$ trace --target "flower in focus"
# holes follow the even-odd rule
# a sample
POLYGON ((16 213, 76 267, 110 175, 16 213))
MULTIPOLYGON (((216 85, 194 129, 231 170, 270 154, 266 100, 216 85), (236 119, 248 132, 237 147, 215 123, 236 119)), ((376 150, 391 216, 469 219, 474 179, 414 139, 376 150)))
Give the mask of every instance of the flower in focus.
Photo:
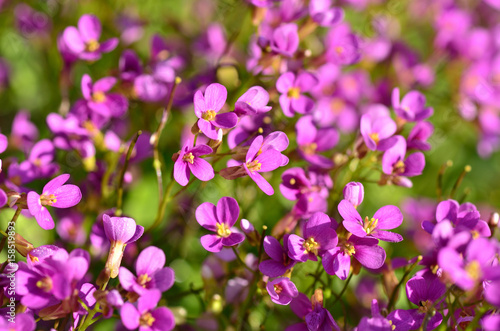
POLYGON ((284 277, 280 277, 270 281, 267 283, 266 288, 270 296, 272 301, 277 304, 283 305, 287 305, 291 302, 293 298, 297 297, 299 293, 294 283, 288 278, 284 277))
POLYGON ((192 143, 189 139, 182 149, 177 153, 174 168, 174 178, 180 185, 185 186, 188 184, 191 172, 197 178, 203 181, 208 181, 214 178, 214 171, 210 163, 199 157, 213 153, 213 149, 206 145, 198 145, 192 148, 192 143))
POLYGON ((27 202, 29 211, 35 218, 38 223, 43 229, 48 230, 53 229, 55 225, 51 216, 46 207, 47 206, 52 206, 58 208, 67 208, 72 207, 79 203, 82 197, 82 194, 78 186, 69 184, 63 185, 70 178, 70 174, 63 174, 49 181, 44 187, 41 195, 40 195, 33 191, 29 192, 27 196, 27 202))
POLYGON ((202 203, 196 210, 196 220, 201 226, 208 230, 217 233, 215 234, 208 234, 201 237, 201 244, 208 252, 220 252, 224 246, 234 246, 242 242, 245 238, 245 236, 237 231, 234 226, 238 218, 240 209, 236 200, 230 197, 222 197, 218 202, 216 206, 211 203, 207 202, 202 203))
POLYGON ((355 182, 350 182, 344 187, 343 192, 344 200, 345 200, 349 201, 356 209, 362 202, 364 197, 364 188, 362 184, 363 183, 355 182))
POLYGON ((276 83, 276 88, 281 94, 279 100, 279 102, 285 116, 289 117, 293 117, 295 113, 306 114, 312 111, 315 102, 309 97, 302 93, 311 91, 318 81, 314 75, 308 72, 302 72, 296 76, 293 72, 286 72, 279 77, 276 83))
POLYGON ((271 236, 267 236, 264 238, 263 245, 264 250, 271 259, 266 260, 262 261, 259 265, 259 270, 265 275, 272 277, 278 277, 283 275, 294 266, 298 262, 291 259, 288 254, 288 240, 289 234, 285 234, 283 238, 283 248, 275 237, 271 236))

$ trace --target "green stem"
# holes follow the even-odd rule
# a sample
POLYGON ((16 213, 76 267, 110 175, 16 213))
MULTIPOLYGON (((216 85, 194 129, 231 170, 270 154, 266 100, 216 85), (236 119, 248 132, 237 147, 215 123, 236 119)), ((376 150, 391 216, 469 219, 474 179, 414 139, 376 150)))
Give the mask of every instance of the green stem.
POLYGON ((169 183, 164 194, 158 209, 157 215, 154 222, 149 229, 146 230, 146 232, 149 232, 158 227, 163 219, 166 209, 166 207, 173 197, 170 197, 170 194, 175 181, 173 177, 173 172, 169 183))
MULTIPOLYGON (((14 214, 12 219, 7 225, 7 227, 5 231, 6 235, 8 233, 8 229, 9 227, 14 225, 18 218, 22 210, 20 206, 17 206, 17 208, 14 214)), ((8 236, 4 236, 1 241, 0 244, 0 252, 2 251, 5 245, 6 239, 7 241, 8 236)))
POLYGON ((345 292, 346 291, 351 280, 354 274, 351 272, 342 290, 337 296, 336 300, 333 302, 332 306, 336 304, 342 297, 342 296, 345 292))
POLYGON ((399 292, 399 288, 405 283, 409 277, 409 276, 412 271, 418 264, 422 259, 422 256, 418 256, 416 261, 408 268, 406 269, 405 273, 400 281, 396 286, 393 291, 391 295, 390 300, 387 307, 387 311, 390 312, 392 309, 396 301, 399 292))
POLYGON ((236 256, 236 257, 240 264, 248 270, 253 273, 255 271, 253 270, 249 267, 246 264, 242 259, 236 250, 235 246, 233 246, 231 247, 233 251, 236 256))
POLYGON ((123 187, 124 177, 134 148, 139 136, 142 134, 142 131, 138 131, 134 136, 132 140, 129 145, 124 164, 119 177, 118 188, 117 206, 115 215, 117 216, 121 216, 122 212, 123 194, 123 187))
POLYGON ((435 306, 442 301, 451 293, 453 286, 452 284, 442 296, 433 302, 433 303, 428 309, 424 317, 423 323, 422 324, 419 330, 427 330, 427 325, 429 321, 432 316, 431 316, 435 310, 435 306))

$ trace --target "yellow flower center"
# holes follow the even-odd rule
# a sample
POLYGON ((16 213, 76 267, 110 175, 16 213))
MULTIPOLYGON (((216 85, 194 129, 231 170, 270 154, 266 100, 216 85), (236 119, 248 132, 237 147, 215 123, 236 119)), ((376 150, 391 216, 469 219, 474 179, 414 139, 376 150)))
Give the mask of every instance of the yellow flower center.
POLYGON ((369 216, 365 217, 364 226, 364 230, 366 231, 367 235, 369 234, 377 227, 378 223, 378 219, 373 218, 372 217, 370 221, 368 217, 369 216))
POLYGON ((404 173, 405 169, 405 165, 403 161, 401 160, 399 160, 394 166, 394 171, 399 174, 404 173))
POLYGON ((310 144, 306 144, 308 145, 301 146, 301 150, 307 155, 314 155, 318 147, 316 143, 312 143, 310 144))
POLYGON ((253 172, 255 171, 259 171, 260 170, 262 165, 261 164, 258 160, 253 160, 255 161, 249 162, 246 164, 248 169, 253 172))
POLYGON ((214 110, 210 110, 203 112, 202 117, 204 120, 211 121, 215 119, 216 113, 214 110))
POLYGON ((41 289, 45 292, 50 292, 53 287, 52 281, 50 277, 46 277, 36 282, 36 286, 41 289))
POLYGON ((356 253, 354 246, 350 243, 345 243, 344 246, 344 253, 350 256, 351 256, 356 253))
POLYGON ((228 237, 231 235, 231 231, 229 227, 227 227, 227 225, 223 223, 216 223, 216 232, 219 237, 227 238, 228 237))
POLYGON ((289 182, 291 186, 292 185, 295 185, 296 183, 296 182, 295 178, 291 178, 289 182))
POLYGON ((318 242, 317 243, 313 237, 309 237, 303 244, 303 246, 306 251, 315 255, 319 254, 318 253, 318 249, 320 248, 320 244, 318 242))
POLYGON ((466 271, 469 276, 470 277, 474 280, 479 280, 481 276, 481 270, 480 265, 478 261, 472 261, 466 265, 465 268, 466 271))
POLYGON ((342 46, 339 46, 335 47, 335 50, 338 55, 340 55, 344 53, 344 48, 342 46))
POLYGON ((50 195, 45 194, 40 196, 40 201, 41 205, 48 205, 50 206, 57 202, 56 196, 54 194, 50 194, 50 195))
POLYGON ((106 100, 106 96, 104 92, 100 91, 97 91, 92 94, 92 101, 93 101, 97 103, 101 103, 105 101, 106 100))
POLYGON ((155 319, 152 315, 151 313, 147 312, 140 317, 140 326, 152 326, 155 321, 155 319))
POLYGON ((429 309, 432 305, 432 302, 428 300, 424 301, 420 301, 419 303, 419 306, 418 311, 421 313, 427 313, 429 309))
POLYGON ((137 283, 143 287, 145 288, 147 283, 151 281, 151 277, 148 276, 148 274, 141 274, 137 279, 137 283))
POLYGON ((99 42, 96 40, 89 40, 86 44, 85 50, 88 52, 94 52, 98 50, 100 46, 99 42))
POLYGON ((157 55, 157 57, 159 61, 163 61, 169 58, 170 54, 168 50, 164 50, 160 51, 157 55))
POLYGON ((289 89, 287 95, 289 98, 298 99, 300 96, 300 88, 296 87, 293 87, 289 89))
POLYGON ((371 133, 369 134, 370 138, 372 138, 376 144, 378 144, 380 140, 379 135, 377 132, 373 132, 375 133, 371 133))
POLYGON ((192 153, 188 153, 183 156, 183 161, 189 162, 189 163, 193 164, 194 162, 194 155, 192 153))

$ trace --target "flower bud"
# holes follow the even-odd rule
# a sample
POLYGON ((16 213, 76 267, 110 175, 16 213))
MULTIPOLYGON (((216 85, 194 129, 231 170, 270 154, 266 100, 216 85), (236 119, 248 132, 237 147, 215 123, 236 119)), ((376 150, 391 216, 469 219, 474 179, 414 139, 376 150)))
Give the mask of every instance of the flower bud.
POLYGON ((350 182, 344 187, 343 191, 344 199, 347 200, 356 208, 362 203, 364 196, 364 189, 362 184, 358 182, 350 182))

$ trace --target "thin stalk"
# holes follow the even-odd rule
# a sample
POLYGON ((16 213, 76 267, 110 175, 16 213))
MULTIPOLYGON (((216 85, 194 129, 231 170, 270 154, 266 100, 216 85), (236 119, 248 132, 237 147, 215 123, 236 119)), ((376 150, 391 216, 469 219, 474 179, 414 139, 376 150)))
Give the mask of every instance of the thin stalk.
POLYGON ((116 211, 116 216, 121 216, 122 212, 123 194, 123 186, 124 178, 132 153, 132 152, 139 137, 142 133, 142 131, 138 131, 134 136, 129 145, 125 160, 119 177, 118 188, 117 206, 116 211))
POLYGON ((451 200, 454 196, 456 192, 456 191, 462 182, 466 174, 470 172, 471 171, 471 167, 470 165, 466 165, 464 168, 464 169, 459 176, 452 189, 450 193, 449 197, 451 200))
MULTIPOLYGON (((22 210, 20 206, 18 206, 14 214, 12 219, 7 225, 7 227, 5 231, 6 235, 8 233, 8 229, 11 225, 11 223, 14 224, 17 220, 22 210)), ((6 239, 7 241, 8 236, 4 236, 1 241, 0 244, 0 252, 2 251, 5 245, 6 239)))
POLYGON ((333 303, 332 306, 336 304, 341 298, 343 294, 344 294, 347 289, 350 282, 354 274, 355 273, 351 272, 345 283, 343 288, 339 294, 338 294, 336 299, 333 303))
POLYGON ((405 273, 400 281, 396 286, 393 291, 391 295, 390 300, 387 307, 387 311, 390 312, 396 301, 399 292, 399 288, 403 285, 402 284, 406 283, 412 271, 418 264, 422 259, 422 256, 418 256, 416 261, 405 271, 405 273))

